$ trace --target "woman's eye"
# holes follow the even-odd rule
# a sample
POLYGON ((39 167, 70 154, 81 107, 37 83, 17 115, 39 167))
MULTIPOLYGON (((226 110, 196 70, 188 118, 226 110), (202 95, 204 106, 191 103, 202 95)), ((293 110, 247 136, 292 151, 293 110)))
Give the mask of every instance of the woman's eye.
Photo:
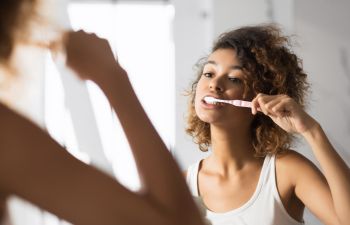
POLYGON ((206 72, 202 74, 202 75, 206 77, 211 78, 213 74, 210 72, 206 72))
POLYGON ((238 84, 242 83, 242 80, 238 78, 232 77, 230 77, 229 80, 233 83, 240 83, 238 84))

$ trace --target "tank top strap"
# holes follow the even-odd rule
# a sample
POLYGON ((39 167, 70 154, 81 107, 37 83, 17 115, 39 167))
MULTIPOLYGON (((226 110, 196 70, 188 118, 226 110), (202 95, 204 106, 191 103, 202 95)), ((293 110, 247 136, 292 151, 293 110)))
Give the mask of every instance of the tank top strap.
POLYGON ((276 168, 276 155, 272 155, 271 158, 271 162, 269 174, 269 185, 271 189, 270 191, 273 193, 275 198, 279 200, 280 198, 277 185, 276 168))
POLYGON ((274 159, 274 155, 273 155, 267 154, 269 155, 266 155, 264 160, 263 165, 261 169, 259 181, 260 182, 262 187, 266 186, 270 181, 271 180, 271 176, 274 170, 274 162, 273 164, 274 159))
POLYGON ((284 219, 290 223, 287 224, 298 224, 298 225, 306 223, 304 221, 300 222, 291 217, 285 208, 282 202, 282 200, 279 193, 277 185, 276 165, 276 156, 275 154, 271 156, 271 157, 270 176, 269 174, 270 179, 269 180, 269 184, 270 190, 273 195, 276 206, 274 207, 278 207, 280 212, 281 216, 283 215, 284 219))
POLYGON ((200 196, 199 195, 198 190, 198 181, 197 183, 198 177, 198 173, 199 167, 201 160, 198 160, 198 161, 190 166, 189 167, 187 171, 186 180, 189 187, 192 195, 196 197, 200 196))

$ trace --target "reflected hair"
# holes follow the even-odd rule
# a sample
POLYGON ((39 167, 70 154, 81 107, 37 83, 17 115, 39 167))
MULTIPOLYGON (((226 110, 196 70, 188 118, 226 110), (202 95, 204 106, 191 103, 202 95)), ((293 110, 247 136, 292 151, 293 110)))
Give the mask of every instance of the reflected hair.
POLYGON ((16 41, 22 41, 29 36, 29 25, 37 14, 36 12, 39 0, 1 0, 0 3, 0 65, 8 66, 16 41))

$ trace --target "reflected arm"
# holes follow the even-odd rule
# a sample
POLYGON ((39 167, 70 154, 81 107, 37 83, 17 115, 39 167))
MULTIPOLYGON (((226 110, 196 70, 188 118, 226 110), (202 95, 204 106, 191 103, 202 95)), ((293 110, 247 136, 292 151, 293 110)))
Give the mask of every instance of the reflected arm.
POLYGON ((53 213, 62 218, 75 224, 93 225, 100 224, 121 224, 125 225, 150 224, 172 224, 159 210, 152 205, 147 196, 130 192, 109 176, 77 160, 39 128, 28 120, 17 114, 0 104, 0 189, 1 193, 15 194, 53 213), (136 211, 138 216, 134 216, 136 211))

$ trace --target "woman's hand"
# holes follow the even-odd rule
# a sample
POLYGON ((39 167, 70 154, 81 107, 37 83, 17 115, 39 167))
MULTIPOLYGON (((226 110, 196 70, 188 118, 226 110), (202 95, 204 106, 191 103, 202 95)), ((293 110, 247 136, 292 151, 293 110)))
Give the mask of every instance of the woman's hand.
POLYGON ((266 95, 260 93, 253 99, 252 104, 252 113, 255 114, 259 111, 270 117, 276 124, 286 131, 290 133, 297 133, 302 134, 308 131, 319 123, 315 120, 302 109, 301 106, 290 97, 286 95, 266 95))
POLYGON ((123 68, 119 65, 114 56, 110 46, 107 40, 98 37, 94 34, 89 34, 83 31, 76 32, 67 32, 64 41, 67 59, 67 65, 76 72, 81 79, 87 80, 91 80, 97 83, 108 82, 107 75, 117 75, 126 76, 126 73, 123 68))

